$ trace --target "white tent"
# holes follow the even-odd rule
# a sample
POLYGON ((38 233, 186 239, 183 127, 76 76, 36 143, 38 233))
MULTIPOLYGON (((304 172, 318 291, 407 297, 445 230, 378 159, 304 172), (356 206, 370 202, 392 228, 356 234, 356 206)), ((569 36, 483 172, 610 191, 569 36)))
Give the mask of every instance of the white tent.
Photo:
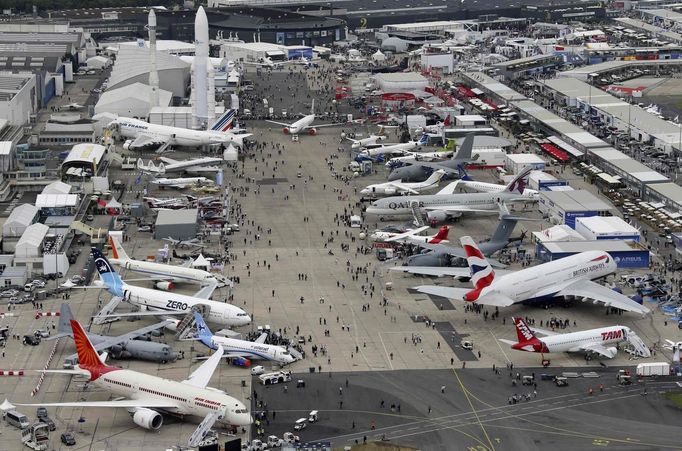
POLYGON ((208 270, 209 269, 211 265, 209 261, 202 255, 204 254, 199 254, 199 256, 192 262, 191 266, 196 268, 200 268, 208 270))
POLYGON ((377 50, 372 56, 372 60, 376 62, 383 62, 386 60, 386 56, 379 50, 377 50))
POLYGON ((111 64, 111 60, 103 56, 94 56, 86 60, 86 64, 88 69, 103 69, 107 67, 111 64))
POLYGON ((223 154, 223 160, 226 161, 237 161, 238 159, 238 152, 236 148, 231 144, 229 144, 229 145, 225 150, 223 154))
POLYGON ((0 410, 3 410, 1 411, 6 412, 15 409, 16 406, 12 404, 6 399, 0 404, 0 410))
MULTIPOLYGON (((148 117, 152 107, 150 103, 150 96, 151 86, 138 82, 115 89, 111 89, 104 92, 100 97, 96 105, 94 110, 96 114, 107 112, 120 116, 129 117, 148 117)), ((172 95, 170 91, 159 89, 159 106, 167 106, 171 105, 172 95)))
POLYGON ((61 181, 55 181, 44 187, 41 194, 69 194, 71 190, 72 186, 68 184, 61 181))
POLYGON ((569 226, 561 224, 538 232, 533 232, 535 239, 540 242, 555 242, 578 241, 584 241, 585 238, 569 226))

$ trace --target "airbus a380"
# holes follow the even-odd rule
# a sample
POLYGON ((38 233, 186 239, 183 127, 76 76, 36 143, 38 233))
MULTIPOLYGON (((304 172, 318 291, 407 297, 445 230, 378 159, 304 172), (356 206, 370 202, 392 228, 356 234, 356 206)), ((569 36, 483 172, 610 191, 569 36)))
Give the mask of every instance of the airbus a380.
POLYGON ((499 307, 506 307, 516 303, 547 300, 558 297, 572 297, 586 299, 592 299, 594 303, 602 303, 607 306, 643 314, 648 313, 649 309, 622 294, 591 281, 614 273, 617 267, 612 257, 605 251, 588 251, 514 272, 510 271, 494 270, 471 237, 466 235, 459 240, 466 253, 469 268, 450 268, 455 277, 470 277, 474 289, 436 286, 419 286, 414 288, 419 292, 441 296, 451 299, 499 307), (454 273, 461 269, 461 274, 454 273))
POLYGON ((269 120, 265 121, 278 125, 283 126, 283 133, 288 134, 295 135, 306 132, 310 135, 315 135, 317 132, 317 128, 340 126, 343 124, 322 124, 315 126, 312 125, 316 117, 314 110, 314 98, 311 107, 311 113, 296 121, 290 124, 269 120))
POLYGON ((154 283, 158 289, 165 290, 172 290, 174 282, 186 282, 197 283, 203 285, 216 284, 220 287, 228 284, 228 280, 220 275, 215 274, 196 268, 188 267, 131 259, 128 255, 123 247, 116 237, 110 236, 110 244, 112 248, 113 258, 110 262, 127 270, 147 275, 153 280, 158 281, 154 283))
POLYGON ((541 353, 584 352, 599 354, 604 357, 613 358, 617 353, 618 344, 624 342, 630 342, 633 346, 637 355, 641 357, 649 357, 651 353, 649 349, 639 337, 628 327, 619 325, 575 332, 562 334, 536 329, 531 329, 522 318, 514 318, 518 341, 514 342, 509 340, 499 339, 505 343, 510 344, 512 349, 521 351, 541 353), (540 333, 548 336, 541 338, 537 338, 536 333, 540 333))
POLYGON ((234 327, 246 325, 251 322, 250 316, 240 308, 227 303, 213 301, 208 299, 215 289, 215 284, 204 287, 192 296, 160 291, 152 289, 126 284, 115 271, 109 262, 99 249, 92 248, 94 262, 102 283, 109 293, 137 306, 150 311, 148 312, 133 312, 132 314, 116 313, 110 316, 135 316, 152 315, 156 316, 173 315, 183 315, 189 313, 193 306, 206 305, 209 309, 207 321, 223 326, 234 327))
POLYGON ((252 134, 235 134, 231 132, 234 110, 228 110, 217 120, 210 130, 194 130, 183 128, 149 123, 138 119, 123 117, 119 117, 110 123, 109 127, 116 127, 121 136, 129 139, 124 145, 125 150, 133 150, 163 146, 174 145, 185 147, 196 147, 208 145, 222 144, 226 146, 232 144, 241 147, 245 138, 252 134))
POLYGON ((219 346, 218 351, 192 373, 187 380, 179 382, 139 372, 108 365, 103 360, 97 353, 81 325, 75 320, 70 321, 78 355, 79 364, 72 370, 47 370, 46 372, 86 376, 95 385, 117 397, 124 397, 129 399, 96 401, 22 404, 17 405, 33 406, 91 408, 124 408, 130 411, 135 424, 145 429, 156 430, 160 429, 163 423, 162 412, 180 416, 196 416, 204 418, 189 440, 190 446, 197 446, 203 439, 210 428, 217 422, 235 426, 247 426, 251 424, 251 416, 243 403, 222 391, 208 385, 222 357, 223 349, 219 346))

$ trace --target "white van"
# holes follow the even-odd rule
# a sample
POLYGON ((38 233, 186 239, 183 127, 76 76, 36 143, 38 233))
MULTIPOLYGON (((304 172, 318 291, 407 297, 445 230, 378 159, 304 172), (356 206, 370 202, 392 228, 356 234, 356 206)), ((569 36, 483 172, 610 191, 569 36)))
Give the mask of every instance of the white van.
POLYGON ((294 427, 294 430, 301 430, 306 428, 307 426, 307 419, 305 418, 298 418, 300 419, 296 420, 294 427))
POLYGON ((30 425, 29 421, 26 415, 14 410, 11 410, 6 413, 6 419, 7 423, 16 427, 20 429, 24 429, 29 427, 30 425))

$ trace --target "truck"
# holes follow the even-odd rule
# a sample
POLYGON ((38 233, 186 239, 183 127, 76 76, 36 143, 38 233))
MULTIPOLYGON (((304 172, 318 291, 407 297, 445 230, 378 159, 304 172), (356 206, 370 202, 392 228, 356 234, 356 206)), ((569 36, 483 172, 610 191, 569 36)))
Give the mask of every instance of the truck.
POLYGON ((292 380, 291 375, 291 371, 285 370, 280 371, 272 372, 259 375, 258 377, 260 381, 263 385, 271 385, 279 383, 289 382, 292 380))
POLYGON ((670 364, 666 362, 651 362, 649 363, 642 363, 637 365, 636 372, 636 376, 666 376, 670 374, 670 364))

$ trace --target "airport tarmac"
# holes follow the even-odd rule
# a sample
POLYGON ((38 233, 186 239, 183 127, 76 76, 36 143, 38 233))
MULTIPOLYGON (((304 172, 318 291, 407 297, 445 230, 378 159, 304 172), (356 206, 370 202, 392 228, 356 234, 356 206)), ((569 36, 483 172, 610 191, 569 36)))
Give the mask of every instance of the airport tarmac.
MULTIPOLYGON (((318 403, 302 396, 300 408, 325 410, 324 417, 336 425, 310 437, 345 442, 361 437, 350 433, 350 416, 337 417, 334 411, 339 381, 348 378, 351 391, 357 386, 368 387, 357 409, 373 412, 379 399, 400 399, 402 411, 417 423, 414 436, 388 429, 389 439, 428 440, 422 450, 462 440, 461 429, 471 446, 496 449, 496 438, 516 449, 557 447, 558 439, 573 436, 578 444, 611 438, 625 449, 627 439, 603 432, 618 425, 582 414, 584 387, 578 383, 568 388, 574 399, 566 408, 582 413, 572 418, 565 436, 560 430, 539 433, 534 423, 526 424, 525 413, 535 419, 539 410, 547 416, 547 424, 561 428, 560 398, 538 408, 531 403, 515 406, 513 415, 504 412, 511 387, 508 377, 492 377, 492 365, 502 368, 513 361, 515 368, 539 366, 540 355, 512 351, 497 339, 515 337, 511 316, 520 315, 546 321, 553 317, 571 319, 566 332, 591 328, 617 322, 632 328, 650 345, 664 338, 679 340, 682 334, 672 323, 665 328, 660 312, 644 319, 628 313, 613 319, 604 315, 604 309, 589 303, 568 308, 511 306, 494 321, 456 305, 446 310, 424 295, 410 293, 407 288, 424 283, 423 279, 391 274, 387 268, 400 262, 379 263, 372 254, 355 253, 358 247, 371 245, 359 239, 359 230, 344 227, 334 216, 362 212, 354 188, 386 180, 382 167, 377 174, 347 183, 335 177, 327 162, 342 176, 352 175, 343 169, 349 162, 348 144, 339 145, 339 128, 322 129, 317 136, 302 135, 297 143, 268 124, 250 121, 255 140, 267 143, 264 150, 238 164, 236 172, 226 172, 225 181, 246 217, 231 219, 242 223, 241 231, 230 237, 230 252, 237 257, 225 267, 226 275, 241 278, 234 291, 234 303, 253 315, 253 325, 238 331, 247 332, 266 324, 292 338, 295 334, 305 337, 306 358, 290 367, 307 380, 306 394, 317 388, 329 398, 318 403), (464 337, 475 343, 471 357, 445 343, 454 338, 448 324, 457 332, 456 341, 464 337), (502 425, 477 418, 480 409, 492 409, 484 414, 513 417, 502 425), (430 401, 438 422, 421 422, 430 401), (447 403, 437 403, 443 383, 453 398, 447 403), (326 355, 311 353, 312 344, 327 348, 326 355), (437 327, 426 327, 425 318, 435 322, 437 327), (384 291, 386 281, 393 283, 391 291, 384 291), (348 244, 350 252, 341 251, 341 243, 348 244), (434 427, 438 433, 420 433, 434 427), (275 144, 284 149, 279 155, 275 144)), ((49 409, 58 427, 50 443, 59 450, 59 433, 74 429, 80 449, 153 450, 184 444, 197 423, 172 423, 153 433, 137 428, 124 410, 80 409, 49 409)), ((10 339, 2 365, 3 369, 26 369, 25 376, 3 378, 2 395, 13 402, 46 402, 108 399, 108 395, 63 375, 48 375, 36 395, 31 396, 40 375, 27 370, 43 368, 54 345, 48 342, 28 348, 10 339)), ((124 367, 176 379, 185 379, 196 366, 191 357, 207 352, 193 342, 175 342, 171 334, 162 339, 187 353, 185 359, 166 365, 132 361, 114 362, 124 367)), ((254 406, 251 377, 246 369, 222 365, 210 384, 254 406)), ((146 185, 150 197, 174 197, 186 191, 158 190, 133 171, 124 171, 112 164, 109 180, 121 180, 128 185, 119 202, 138 202, 146 185)), ((31 304, 18 307, 15 316, 1 320, 20 335, 51 325, 52 318, 37 318, 31 304)), ((141 258, 154 254, 164 245, 130 225, 125 246, 131 256, 141 258)), ((85 323, 96 312, 98 295, 108 302, 109 296, 95 291, 73 291, 69 300, 76 317, 85 323)), ((495 228, 495 215, 461 220, 450 231, 456 237, 467 233, 482 238, 495 228)), ((581 370, 599 368, 599 361, 586 362, 580 355, 552 355, 551 371, 564 366, 581 370)), ((666 446, 677 429, 666 425, 660 435, 645 427, 641 435, 632 437, 640 446, 659 443, 666 446)), ((121 321, 92 331, 119 334, 152 323, 147 319, 131 323, 121 321)), ((60 340, 49 368, 60 368, 63 357, 75 352, 71 340, 60 340)), ((9 450, 21 449, 18 430, 1 423, 0 429, 9 450)), ((271 430, 283 433, 301 411, 282 414, 282 425, 271 430)), ((624 352, 615 359, 603 362, 610 367, 634 366, 624 352)), ((631 398, 640 399, 639 395, 613 400, 619 412, 629 410, 631 398)), ((381 427, 404 425, 403 418, 381 416, 381 427)), ((274 396, 268 408, 285 411, 291 404, 274 396)), ((68 275, 80 273, 87 256, 87 246, 68 275)), ((57 311, 62 299, 46 299, 42 311, 57 311)), ((217 254, 222 250, 216 237, 206 249, 217 254)), ((634 430, 634 419, 629 417, 620 431, 634 430)), ((170 158, 181 159, 197 153, 175 152, 170 158)), ((97 216, 94 223, 107 225, 109 217, 97 216)), ((537 223, 523 224, 520 229, 536 230, 537 223)), ((34 408, 20 408, 24 413, 34 416, 34 408)), ((178 291, 192 293, 192 286, 184 286, 178 291)), ((480 178, 491 182, 492 176, 487 172, 480 178)), ((224 289, 214 299, 228 297, 224 289)), ((631 412, 643 411, 644 402, 631 412)), ((155 155, 143 153, 145 161, 155 155)), ((288 395, 296 393, 292 384, 288 395)))

